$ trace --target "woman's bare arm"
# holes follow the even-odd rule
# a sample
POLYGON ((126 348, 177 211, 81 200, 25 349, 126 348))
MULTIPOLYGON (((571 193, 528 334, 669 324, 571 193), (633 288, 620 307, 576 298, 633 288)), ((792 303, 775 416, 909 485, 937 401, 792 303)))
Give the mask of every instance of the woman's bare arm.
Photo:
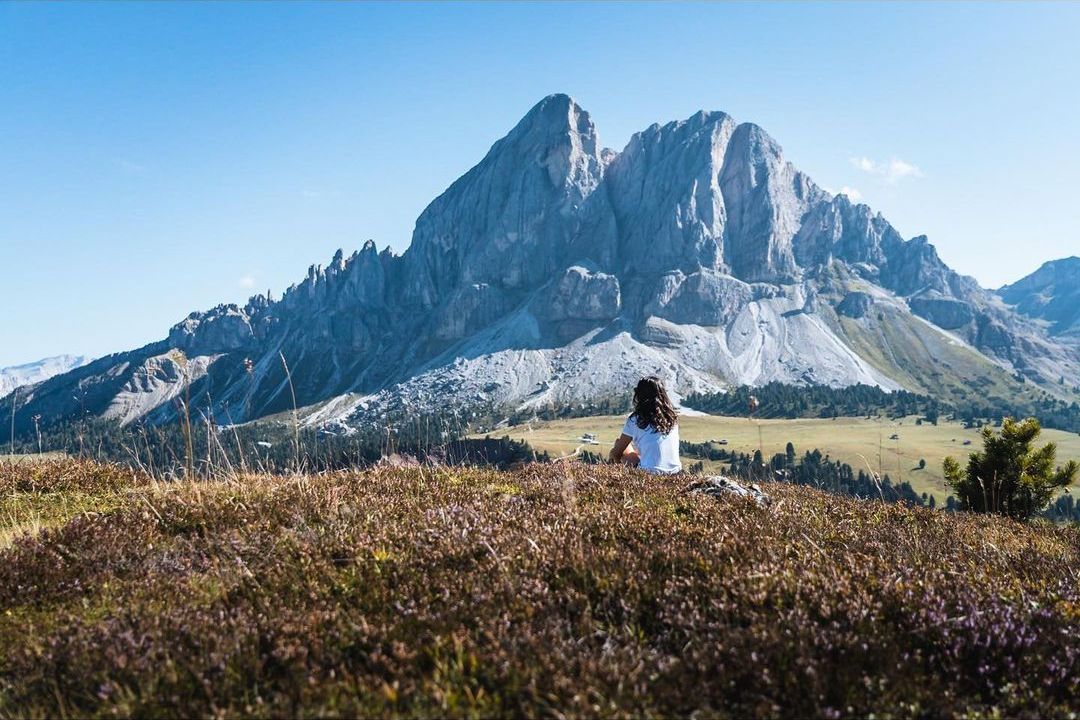
POLYGON ((632 441, 631 435, 622 434, 615 442, 609 454, 608 460, 612 463, 616 463, 620 461, 625 451, 632 441))

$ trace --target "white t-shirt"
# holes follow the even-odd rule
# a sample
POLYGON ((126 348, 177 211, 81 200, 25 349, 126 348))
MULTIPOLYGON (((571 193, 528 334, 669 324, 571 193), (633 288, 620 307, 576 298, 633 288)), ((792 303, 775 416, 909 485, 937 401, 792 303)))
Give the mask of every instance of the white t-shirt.
POLYGON ((679 431, 677 423, 668 434, 661 434, 651 425, 644 429, 639 427, 635 418, 631 416, 624 425, 622 433, 631 437, 640 457, 639 468, 652 473, 667 474, 679 472, 682 468, 679 456, 679 431))

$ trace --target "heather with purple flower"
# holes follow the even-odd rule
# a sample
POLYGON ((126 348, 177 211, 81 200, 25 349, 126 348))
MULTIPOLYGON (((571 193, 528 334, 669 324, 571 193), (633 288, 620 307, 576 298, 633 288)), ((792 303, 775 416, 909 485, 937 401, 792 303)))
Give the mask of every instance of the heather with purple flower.
POLYGON ((917 717, 949 715, 1064 716, 1079 711, 1080 533, 1074 528, 838 497, 805 487, 765 483, 773 504, 687 493, 685 478, 651 476, 618 467, 537 464, 514 471, 419 467, 287 477, 245 476, 229 482, 159 483, 111 466, 61 461, 0 470, 0 717, 79 715, 138 716, 642 716, 844 716, 917 717))

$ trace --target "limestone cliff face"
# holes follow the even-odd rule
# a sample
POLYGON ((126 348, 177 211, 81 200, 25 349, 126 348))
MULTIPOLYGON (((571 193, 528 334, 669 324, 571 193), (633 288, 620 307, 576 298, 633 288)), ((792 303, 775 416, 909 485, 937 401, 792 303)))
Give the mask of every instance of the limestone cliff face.
POLYGON ((434 307, 463 284, 485 283, 513 296, 549 280, 578 232, 583 203, 601 181, 604 172, 595 129, 587 113, 565 95, 555 95, 540 101, 506 137, 494 144, 486 157, 426 208, 418 220, 405 261, 404 301, 426 308, 434 307))
POLYGON ((724 259, 724 232, 727 225, 727 211, 720 186, 720 179, 726 151, 737 125, 726 114, 701 112, 686 121, 654 126, 633 136, 625 150, 612 161, 604 186, 619 228, 617 269, 627 274, 656 274, 672 270, 692 272, 698 268, 727 269, 724 259))
POLYGON ((675 269, 689 274, 700 268, 725 271, 744 281, 792 282, 798 274, 792 242, 809 206, 826 198, 826 194, 784 160, 779 146, 760 128, 751 124, 738 125, 727 114, 701 112, 685 121, 653 126, 633 137, 625 150, 613 160, 605 182, 619 228, 620 270, 630 273, 653 273, 675 269))
POLYGON ((725 250, 734 275, 745 281, 792 282, 798 275, 792 242, 806 212, 812 204, 822 202, 827 196, 805 176, 783 160, 779 146, 757 125, 743 124, 736 129, 727 152, 721 182, 727 208, 729 225, 725 233, 725 250))
POLYGON ((987 372, 1023 373, 1035 381, 1080 380, 1077 350, 1054 339, 1005 304, 1050 321, 1061 334, 1076 326, 1076 264, 1046 268, 995 296, 945 265, 925 236, 906 240, 878 213, 823 190, 785 160, 780 145, 755 124, 737 122, 723 112, 703 112, 635 134, 621 153, 603 148, 590 115, 566 95, 551 95, 540 102, 470 170, 423 210, 405 253, 379 252, 371 240, 351 256, 339 251, 326 266, 315 266, 279 299, 256 295, 245 306, 225 305, 188 315, 160 342, 108 357, 34 386, 20 397, 17 421, 26 427, 34 413, 54 422, 84 411, 124 420, 168 421, 179 384, 190 382, 196 400, 224 421, 254 418, 291 407, 284 356, 300 405, 345 408, 313 414, 320 420, 350 418, 363 403, 444 405, 449 401, 517 406, 579 401, 623 391, 640 373, 663 372, 678 391, 720 388, 730 383, 784 382, 841 385, 864 382, 900 388, 919 368, 882 365, 897 353, 868 352, 851 334, 922 338, 904 351, 905 362, 925 365, 929 378, 942 366, 939 355, 966 342, 983 353, 987 372), (908 333, 884 334, 879 323, 901 323, 908 333))
POLYGON ((861 204, 852 204, 846 195, 838 195, 827 201, 815 203, 806 215, 793 241, 795 257, 798 264, 803 267, 809 267, 825 263, 834 258, 855 265, 878 267, 886 264, 890 255, 896 252, 905 242, 880 214, 875 215, 868 206, 861 204))

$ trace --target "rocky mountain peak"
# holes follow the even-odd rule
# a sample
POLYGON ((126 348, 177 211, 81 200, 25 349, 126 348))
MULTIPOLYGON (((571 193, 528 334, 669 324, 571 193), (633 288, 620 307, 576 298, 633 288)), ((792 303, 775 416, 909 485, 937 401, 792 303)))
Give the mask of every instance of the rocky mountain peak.
POLYGON ((1080 355, 1004 304, 1068 328, 1080 298, 1068 294, 1076 258, 1046 268, 1002 291, 1003 302, 945 265, 925 236, 906 239, 866 205, 826 192, 786 161, 780 144, 754 123, 739 123, 723 112, 701 112, 635 133, 621 153, 602 148, 590 115, 566 94, 543 98, 468 171, 428 205, 417 220, 409 248, 401 256, 368 240, 350 255, 339 249, 327 265, 312 265, 303 281, 289 288, 279 301, 256 295, 244 307, 225 305, 186 317, 161 342, 102 360, 42 384, 17 412, 23 426, 35 412, 60 419, 74 412, 72 384, 93 383, 100 401, 92 412, 123 419, 169 420, 177 379, 169 354, 181 351, 199 369, 202 398, 251 419, 292 405, 280 355, 287 357, 300 405, 330 404, 318 417, 349 418, 359 407, 426 408, 473 403, 527 408, 623 393, 642 374, 663 373, 678 393, 768 382, 839 384, 866 383, 924 391, 961 386, 973 377, 1003 387, 1019 372, 1036 381, 1080 380, 1080 355))
POLYGON ((1021 293, 1039 289, 1044 289, 1058 282, 1075 282, 1080 276, 1080 257, 1072 256, 1049 261, 1042 264, 1037 270, 1012 284, 1006 284, 996 291, 1004 297, 1016 293, 1021 293))
POLYGON ((432 308, 463 284, 486 284, 498 294, 514 295, 541 284, 558 269, 556 261, 572 243, 580 221, 578 211, 603 178, 604 164, 600 157, 595 127, 588 114, 566 95, 552 95, 539 102, 505 137, 495 143, 484 158, 425 209, 416 223, 412 244, 405 255, 406 301, 432 308))
POLYGON ((543 152, 542 163, 547 170, 551 186, 565 190, 568 202, 579 202, 590 194, 602 176, 604 164, 601 160, 596 129, 588 113, 566 94, 553 94, 540 101, 507 136, 504 141, 538 149, 543 152))
POLYGON ((798 274, 793 249, 793 241, 804 215, 813 203, 822 201, 826 194, 784 159, 781 147, 760 126, 744 122, 735 129, 726 155, 720 181, 728 211, 728 225, 725 231, 725 244, 733 274, 747 281, 792 281, 798 274))

